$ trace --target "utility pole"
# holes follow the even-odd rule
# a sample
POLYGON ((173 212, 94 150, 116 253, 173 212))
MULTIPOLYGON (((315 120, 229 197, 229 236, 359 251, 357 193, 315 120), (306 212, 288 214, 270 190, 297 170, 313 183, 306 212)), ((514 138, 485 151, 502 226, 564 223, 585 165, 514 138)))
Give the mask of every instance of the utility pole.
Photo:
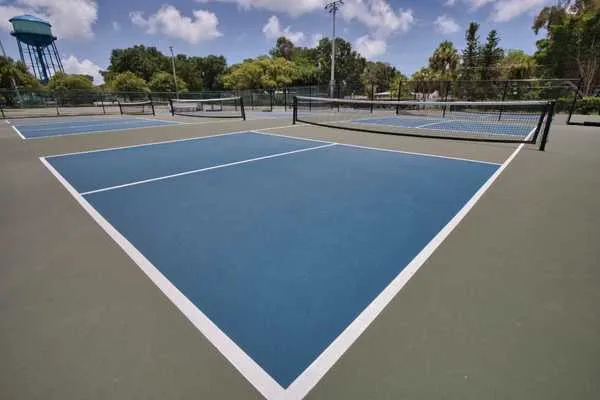
POLYGON ((172 67, 174 83, 175 87, 176 95, 177 100, 179 100, 179 93, 178 89, 177 82, 176 72, 174 59, 173 46, 169 46, 171 54, 172 67))
POLYGON ((335 97, 335 51, 336 31, 336 27, 335 23, 336 19, 336 13, 341 7, 344 3, 343 0, 335 0, 325 5, 325 9, 332 15, 332 39, 331 62, 331 66, 330 89, 330 97, 333 98, 335 97))

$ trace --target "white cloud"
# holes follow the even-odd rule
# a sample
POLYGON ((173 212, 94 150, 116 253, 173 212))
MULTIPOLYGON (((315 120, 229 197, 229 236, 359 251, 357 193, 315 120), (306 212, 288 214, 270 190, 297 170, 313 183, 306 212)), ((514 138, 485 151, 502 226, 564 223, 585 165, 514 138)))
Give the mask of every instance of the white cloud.
POLYGON ((144 29, 146 33, 151 34, 161 33, 171 38, 181 39, 191 43, 214 39, 223 35, 218 30, 219 21, 216 15, 212 12, 201 10, 193 10, 193 17, 184 16, 175 6, 164 4, 156 13, 151 15, 146 19, 141 11, 134 11, 129 14, 131 22, 135 25, 144 29))
POLYGON ((309 47, 313 48, 317 46, 322 38, 325 36, 321 34, 313 34, 312 36, 311 34, 311 39, 309 43, 309 47))
POLYGON ((458 32, 460 29, 460 27, 453 18, 443 15, 437 18, 434 22, 434 25, 437 32, 444 34, 452 34, 458 32))
POLYGON ((10 30, 12 26, 7 20, 15 16, 25 14, 31 14, 48 21, 52 24, 53 33, 61 39, 70 39, 79 40, 92 38, 94 35, 92 28, 98 17, 98 6, 96 0, 16 0, 6 4, 0 4, 0 27, 6 30, 10 30))
POLYGON ((406 32, 411 28, 415 21, 412 9, 405 10, 400 8, 395 12, 387 1, 383 0, 353 0, 346 3, 341 11, 342 15, 346 21, 356 20, 369 28, 374 29, 375 35, 380 37, 389 35, 397 31, 406 32))
POLYGON ((358 38, 355 43, 355 47, 359 53, 368 59, 372 59, 378 56, 385 54, 387 49, 387 45, 385 41, 380 39, 373 38, 368 35, 365 35, 358 38))
POLYGON ((63 65, 66 73, 71 74, 80 74, 91 75, 94 79, 94 84, 100 84, 105 81, 100 73, 100 67, 88 59, 83 59, 80 62, 78 58, 71 54, 66 60, 63 60, 63 65))
POLYGON ((113 21, 112 24, 113 30, 116 31, 120 31, 121 27, 119 23, 117 21, 113 21))
MULTIPOLYGON (((462 0, 462 2, 468 6, 471 11, 477 10, 487 5, 491 5, 491 11, 489 17, 493 22, 507 22, 525 13, 529 12, 533 13, 545 5, 550 4, 555 0, 462 0)), ((444 5, 449 6, 455 5, 460 0, 446 0, 444 5)))
POLYGON ((541 7, 549 2, 549 0, 499 0, 494 5, 493 10, 491 15, 491 19, 496 22, 506 22, 525 13, 541 7))
POLYGON ((201 3, 219 2, 224 3, 235 3, 242 9, 248 10, 253 8, 262 9, 274 12, 286 13, 292 16, 297 16, 323 8, 324 4, 324 0, 196 0, 196 2, 201 3))
MULTIPOLYGON (((471 5, 472 9, 477 9, 487 4, 496 1, 494 0, 463 0, 467 3, 471 5)), ((523 0, 525 1, 527 0, 523 0)))
POLYGON ((289 40, 296 45, 300 45, 305 39, 305 34, 302 32, 295 32, 291 31, 291 27, 289 26, 282 30, 279 20, 276 16, 271 16, 266 24, 262 30, 266 38, 272 40, 276 39, 282 36, 286 37, 289 40))

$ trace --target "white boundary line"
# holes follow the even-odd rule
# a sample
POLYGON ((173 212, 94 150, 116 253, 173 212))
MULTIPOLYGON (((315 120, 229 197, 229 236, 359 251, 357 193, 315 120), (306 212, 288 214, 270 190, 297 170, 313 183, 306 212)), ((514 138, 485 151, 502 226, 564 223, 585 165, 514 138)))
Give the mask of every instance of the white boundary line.
POLYGON ((177 122, 160 121, 164 123, 153 125, 141 126, 137 127, 121 128, 97 130, 91 131, 69 133, 52 135, 41 136, 31 137, 25 139, 29 140, 45 139, 57 137, 74 136, 78 136, 92 134, 100 133, 119 132, 123 131, 145 129, 164 128, 170 126, 185 125, 177 122))
POLYGON ((163 293, 208 340, 213 345, 219 350, 236 369, 268 399, 282 398, 284 389, 233 341, 222 331, 183 294, 138 250, 116 229, 81 195, 60 174, 44 157, 40 157, 40 161, 65 188, 94 220, 125 252, 134 262, 154 283, 163 293))
POLYGON ((328 143, 328 144, 280 153, 234 162, 198 169, 152 178, 104 188, 81 193, 82 196, 124 188, 154 182, 170 179, 193 174, 244 164, 274 158, 325 148, 337 145, 336 143, 328 143))
MULTIPOLYGON (((124 119, 122 120, 110 120, 116 123, 108 123, 108 121, 104 121, 100 124, 88 124, 92 121, 84 121, 89 123, 86 125, 76 125, 62 124, 62 126, 49 126, 50 124, 46 125, 42 124, 40 125, 45 127, 31 129, 37 131, 45 131, 72 128, 72 129, 79 128, 97 127, 100 128, 108 126, 109 127, 115 126, 132 124, 139 123, 137 119, 124 119)), ((170 125, 173 124, 177 124, 177 122, 173 121, 154 120, 148 119, 140 119, 139 122, 148 121, 157 122, 161 123, 161 126, 165 126, 164 124, 170 125)), ((129 128, 123 128, 126 129, 131 129, 129 128)))
MULTIPOLYGON (((359 315, 298 377, 287 389, 283 388, 191 302, 147 259, 71 186, 49 163, 44 156, 39 158, 41 162, 104 230, 198 329, 258 391, 268 399, 291 400, 304 398, 310 391, 378 316, 465 217, 525 146, 521 144, 448 223, 396 277, 359 315)), ((333 142, 329 146, 337 145, 333 142)))
MULTIPOLYGON (((157 145, 173 143, 188 141, 200 140, 208 138, 238 134, 241 134, 250 132, 254 133, 258 133, 257 130, 253 131, 247 130, 241 130, 239 131, 229 132, 218 134, 203 136, 187 138, 168 140, 134 145, 120 146, 116 147, 91 150, 76 152, 58 154, 54 155, 46 156, 46 158, 50 158, 67 156, 81 154, 109 151, 121 150, 131 148, 141 147, 157 145)), ((293 127, 295 125, 286 125, 277 127, 269 128, 263 128, 266 129, 280 129, 293 127)))
POLYGON ((16 126, 12 125, 11 124, 12 129, 19 135, 22 140, 26 140, 26 139, 16 126))
POLYGON ((285 396, 280 399, 300 399, 307 395, 310 391, 378 316, 443 242, 465 217, 519 153, 525 144, 521 144, 512 154, 482 186, 454 217, 446 225, 399 274, 319 356, 285 391, 285 396))
MULTIPOLYGON (((370 150, 389 152, 411 155, 436 158, 449 159, 453 160, 470 162, 475 163, 495 165, 502 165, 499 163, 489 162, 485 161, 440 155, 425 153, 414 152, 390 149, 358 145, 336 142, 337 145, 341 146, 358 148, 370 150)), ((328 142, 323 140, 307 139, 275 133, 271 133, 256 131, 249 131, 251 132, 264 135, 274 136, 287 138, 294 139, 311 141, 323 143, 328 142)))
MULTIPOLYGON (((438 122, 433 122, 425 124, 424 124, 414 127, 416 129, 422 128, 438 124, 446 122, 449 122, 447 121, 436 121, 438 122)), ((376 122, 375 124, 377 124, 376 122)))

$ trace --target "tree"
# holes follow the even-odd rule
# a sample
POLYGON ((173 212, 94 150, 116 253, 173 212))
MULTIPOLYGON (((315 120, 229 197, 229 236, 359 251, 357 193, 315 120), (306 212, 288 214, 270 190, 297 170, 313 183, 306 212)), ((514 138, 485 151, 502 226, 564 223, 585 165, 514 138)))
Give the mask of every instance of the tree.
POLYGON ((534 22, 533 29, 537 34, 541 28, 545 28, 547 32, 546 38, 537 42, 538 50, 535 55, 536 61, 543 66, 547 75, 558 78, 567 78, 579 75, 583 80, 583 91, 584 95, 590 94, 594 86, 600 82, 600 5, 598 1, 590 0, 576 0, 572 1, 563 1, 554 6, 545 8, 539 13, 534 22))
POLYGON ((262 56, 256 59, 248 59, 240 64, 232 66, 228 74, 223 77, 224 84, 226 88, 243 90, 244 89, 271 88, 285 87, 291 84, 297 77, 298 73, 298 69, 294 63, 282 58, 271 58, 262 56))
POLYGON ((462 53, 461 79, 468 80, 476 79, 477 75, 477 69, 479 65, 479 55, 480 47, 478 31, 479 29, 479 24, 472 22, 468 26, 465 37, 466 41, 466 46, 462 53))
POLYGON ((536 66, 535 58, 527 54, 521 50, 508 50, 505 55, 501 63, 501 75, 502 79, 506 80, 527 79, 531 79, 536 77, 537 64, 536 66))
POLYGON ((442 42, 429 59, 429 68, 441 78, 441 80, 452 80, 456 79, 458 67, 460 62, 460 57, 452 42, 448 41, 442 42))
POLYGON ((486 44, 480 49, 480 76, 482 80, 492 80, 497 78, 500 74, 499 67, 504 55, 504 50, 499 47, 500 38, 498 36, 496 30, 491 30, 487 37, 486 44))
POLYGON ((394 80, 399 73, 394 66, 387 63, 379 62, 367 62, 366 66, 362 75, 361 76, 361 80, 364 85, 368 87, 374 84, 376 92, 381 92, 389 90, 394 80))
POLYGON ((13 90, 13 81, 18 87, 22 87, 26 89, 38 89, 42 86, 37 79, 28 71, 27 66, 20 61, 15 61, 9 57, 0 56, 0 89, 13 90))
POLYGON ((145 80, 139 77, 133 72, 128 71, 118 74, 114 75, 110 82, 110 86, 113 90, 121 92, 149 92, 149 89, 145 80))
POLYGON ((165 72, 161 71, 154 74, 151 79, 148 85, 151 91, 156 92, 174 92, 178 89, 179 92, 183 92, 187 91, 187 85, 178 75, 177 80, 177 88, 175 86, 172 74, 165 72))
POLYGON ((406 99, 412 99, 410 87, 408 84, 408 78, 404 75, 402 73, 398 72, 393 80, 392 80, 390 89, 391 99, 396 99, 400 98, 401 100, 406 99), (398 92, 400 89, 400 97, 398 92))
POLYGON ((132 47, 124 49, 116 49, 112 50, 109 66, 107 70, 101 72, 106 81, 111 81, 117 74, 125 72, 131 72, 145 80, 148 81, 156 72, 170 68, 170 59, 159 51, 154 47, 146 47, 142 45, 136 45, 132 47))
POLYGON ((202 83, 202 87, 206 90, 214 90, 221 89, 223 85, 222 79, 227 69, 227 63, 225 57, 222 56, 208 55, 209 56, 197 58, 196 63, 196 68, 199 72, 202 83))
POLYGON ((274 58, 280 57, 290 61, 293 59, 295 51, 295 45, 287 38, 282 36, 278 38, 274 48, 270 50, 269 54, 274 58))
POLYGON ((71 74, 71 75, 61 72, 57 72, 49 79, 48 84, 48 89, 56 91, 70 91, 74 90, 85 91, 92 91, 94 88, 93 81, 93 77, 86 75, 71 74))
MULTIPOLYGON (((353 50, 350 43, 340 38, 336 38, 336 82, 345 82, 348 86, 362 87, 361 76, 366 66, 366 59, 353 50)), ((331 61, 331 42, 329 38, 322 38, 315 50, 315 59, 318 69, 319 82, 325 83, 330 81, 331 61)))
POLYGON ((18 98, 17 94, 14 90, 16 86, 20 88, 32 90, 40 89, 42 84, 32 75, 29 72, 26 65, 20 61, 15 62, 14 60, 9 57, 0 56, 0 89, 3 89, 0 98, 4 100, 6 104, 11 106, 14 105, 18 98))

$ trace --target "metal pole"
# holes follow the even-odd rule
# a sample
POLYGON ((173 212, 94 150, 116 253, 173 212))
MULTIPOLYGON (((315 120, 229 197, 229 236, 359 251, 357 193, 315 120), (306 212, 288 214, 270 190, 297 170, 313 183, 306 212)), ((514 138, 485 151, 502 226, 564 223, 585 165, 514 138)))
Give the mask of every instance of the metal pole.
POLYGON ((330 96, 331 98, 335 97, 335 57, 336 59, 335 51, 336 31, 336 27, 335 23, 337 10, 344 4, 343 0, 337 0, 329 3, 325 5, 325 9, 332 14, 332 38, 331 61, 331 65, 330 88, 330 96))
POLYGON ((174 83, 176 93, 176 97, 178 101, 179 99, 179 93, 177 83, 176 71, 175 66, 174 57, 173 46, 169 46, 169 47, 171 54, 172 67, 174 83))

